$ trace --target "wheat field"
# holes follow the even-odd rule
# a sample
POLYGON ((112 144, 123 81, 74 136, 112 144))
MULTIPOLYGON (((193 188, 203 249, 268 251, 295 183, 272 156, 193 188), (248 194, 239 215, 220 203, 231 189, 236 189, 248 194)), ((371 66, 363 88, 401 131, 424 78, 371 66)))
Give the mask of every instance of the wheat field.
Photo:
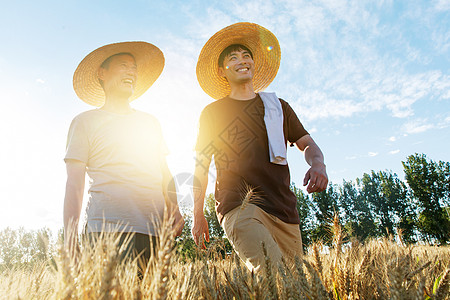
POLYGON ((343 242, 343 231, 337 223, 333 226, 334 239, 331 248, 315 242, 303 257, 273 268, 270 261, 266 258, 266 266, 260 274, 254 274, 248 271, 240 260, 233 254, 224 258, 219 255, 217 246, 204 250, 198 250, 196 259, 186 261, 175 250, 171 231, 163 226, 157 248, 146 269, 142 273, 142 279, 138 279, 138 260, 119 260, 123 248, 117 248, 118 236, 104 236, 92 247, 86 247, 76 259, 70 257, 65 249, 61 246, 54 260, 43 262, 31 268, 15 268, 4 271, 0 277, 0 299, 270 299, 450 299, 450 247, 412 246, 405 246, 388 239, 374 240, 361 244, 356 241, 343 242))

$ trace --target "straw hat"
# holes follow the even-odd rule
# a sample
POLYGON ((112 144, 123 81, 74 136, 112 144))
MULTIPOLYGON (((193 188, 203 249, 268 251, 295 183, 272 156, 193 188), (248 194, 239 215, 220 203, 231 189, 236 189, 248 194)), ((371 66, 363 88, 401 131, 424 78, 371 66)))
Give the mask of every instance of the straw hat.
POLYGON ((160 49, 150 43, 138 41, 136 42, 125 42, 109 44, 99 48, 93 51, 84 58, 78 66, 74 74, 73 81, 73 87, 78 97, 86 103, 99 107, 103 105, 105 101, 105 94, 103 89, 98 80, 98 69, 105 60, 112 55, 124 52, 131 53, 135 59, 137 67, 137 79, 134 92, 129 99, 131 102, 139 97, 154 83, 161 73, 164 67, 164 56, 160 49))
POLYGON ((255 23, 241 22, 226 27, 214 34, 206 43, 202 49, 197 62, 196 72, 198 81, 203 90, 214 99, 219 99, 229 95, 231 91, 227 80, 219 75, 218 70, 218 59, 221 52, 230 45, 235 44, 241 44, 249 48, 252 52, 255 63, 255 70, 253 80, 253 85, 255 92, 263 90, 272 82, 276 75, 280 64, 281 50, 277 38, 267 29, 255 23))

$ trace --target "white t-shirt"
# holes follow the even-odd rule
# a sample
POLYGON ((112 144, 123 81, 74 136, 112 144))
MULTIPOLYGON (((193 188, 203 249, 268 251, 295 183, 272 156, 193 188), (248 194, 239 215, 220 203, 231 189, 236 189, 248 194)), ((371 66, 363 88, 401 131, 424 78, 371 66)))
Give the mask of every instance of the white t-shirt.
POLYGON ((165 204, 162 188, 162 179, 161 162, 168 153, 167 147, 163 138, 159 123, 156 118, 144 112, 134 111, 130 114, 117 114, 98 109, 82 113, 74 118, 70 127, 67 141, 65 161, 73 159, 86 163, 87 173, 90 178, 89 199, 86 212, 87 232, 114 231, 136 232, 153 235, 157 235, 155 223, 162 218, 165 204))

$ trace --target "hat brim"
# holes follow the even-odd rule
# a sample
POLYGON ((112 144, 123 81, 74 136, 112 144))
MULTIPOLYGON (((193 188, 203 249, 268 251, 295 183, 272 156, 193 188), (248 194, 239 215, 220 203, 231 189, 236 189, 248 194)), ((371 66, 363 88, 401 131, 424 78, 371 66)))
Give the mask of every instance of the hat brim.
POLYGON ((196 69, 197 79, 202 89, 210 96, 215 99, 219 99, 229 95, 231 91, 227 80, 219 75, 219 67, 218 62, 219 56, 224 49, 230 45, 235 44, 242 44, 251 50, 255 64, 255 70, 253 80, 253 87, 256 92, 264 90, 275 78, 279 68, 281 55, 280 47, 277 39, 274 34, 265 28, 255 23, 241 22, 226 27, 219 31, 210 38, 203 47, 199 56, 196 69))
POLYGON ((128 101, 133 101, 139 97, 155 82, 162 72, 164 65, 164 56, 161 50, 152 44, 145 42, 138 41, 134 42, 125 42, 109 44, 94 50, 85 57, 78 66, 73 77, 73 87, 78 97, 85 102, 91 105, 99 107, 105 103, 105 93, 98 79, 98 70, 102 63, 109 57, 115 54, 122 53, 129 53, 133 55, 135 59, 137 67, 137 79, 135 89, 128 101))

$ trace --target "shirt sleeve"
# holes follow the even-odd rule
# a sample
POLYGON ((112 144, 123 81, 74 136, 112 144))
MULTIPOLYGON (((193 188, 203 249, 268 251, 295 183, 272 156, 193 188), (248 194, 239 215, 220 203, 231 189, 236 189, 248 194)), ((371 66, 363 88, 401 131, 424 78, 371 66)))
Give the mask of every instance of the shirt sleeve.
POLYGON ((297 140, 306 135, 309 134, 305 129, 297 116, 295 112, 289 104, 285 100, 280 99, 283 108, 284 118, 284 128, 285 138, 291 143, 295 143, 297 140))
POLYGON ((88 163, 89 153, 89 142, 87 132, 83 123, 79 118, 75 118, 72 122, 69 129, 66 145, 66 153, 64 159, 65 163, 69 160, 77 160, 85 163, 86 164, 88 163))
POLYGON ((196 143, 195 148, 194 148, 196 152, 203 152, 208 146, 210 144, 212 140, 212 136, 211 129, 212 127, 210 114, 209 114, 207 109, 204 109, 201 114, 200 117, 198 125, 198 134, 196 143))

